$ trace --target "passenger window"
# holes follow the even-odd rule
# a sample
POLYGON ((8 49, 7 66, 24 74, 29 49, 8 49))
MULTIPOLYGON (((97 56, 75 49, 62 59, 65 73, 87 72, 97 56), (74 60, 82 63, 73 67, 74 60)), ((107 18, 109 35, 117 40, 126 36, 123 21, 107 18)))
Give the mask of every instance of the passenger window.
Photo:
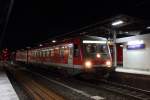
POLYGON ((64 47, 61 47, 60 52, 60 56, 63 57, 64 57, 64 47))
POLYGON ((80 55, 79 48, 79 47, 76 43, 74 46, 74 57, 78 57, 80 55))
POLYGON ((49 57, 49 52, 51 51, 46 51, 46 56, 49 57))
POLYGON ((42 52, 42 57, 45 57, 45 51, 42 52))
POLYGON ((51 56, 54 56, 54 50, 52 48, 51 52, 51 56))
POLYGON ((42 51, 39 51, 39 57, 42 57, 42 51))

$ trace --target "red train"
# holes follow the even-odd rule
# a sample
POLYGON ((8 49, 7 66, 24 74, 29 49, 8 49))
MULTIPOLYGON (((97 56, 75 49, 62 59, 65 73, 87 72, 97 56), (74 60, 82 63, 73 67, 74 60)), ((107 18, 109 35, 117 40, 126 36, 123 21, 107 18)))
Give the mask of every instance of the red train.
POLYGON ((56 67, 63 70, 65 69, 68 72, 72 74, 90 71, 105 71, 112 70, 112 61, 110 51, 110 49, 108 45, 107 40, 106 38, 91 36, 85 36, 81 37, 77 37, 66 40, 65 40, 58 42, 52 44, 54 45, 43 46, 35 48, 30 48, 29 50, 25 50, 17 51, 16 54, 16 61, 23 62, 30 64, 36 64, 45 65, 49 65, 46 67, 56 67))

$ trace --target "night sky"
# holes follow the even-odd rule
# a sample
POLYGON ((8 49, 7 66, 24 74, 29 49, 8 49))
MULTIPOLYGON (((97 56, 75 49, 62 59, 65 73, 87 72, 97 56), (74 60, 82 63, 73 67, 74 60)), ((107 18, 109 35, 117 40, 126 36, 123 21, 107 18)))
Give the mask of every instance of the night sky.
MULTIPOLYGON (((78 0, 80 1, 74 0, 70 0, 66 1, 60 0, 15 0, 13 7, 8 23, 6 30, 4 39, 2 43, 3 47, 7 47, 13 49, 17 48, 21 48, 32 45, 33 44, 39 43, 41 41, 46 40, 57 35, 72 31, 82 27, 102 20, 106 18, 120 14, 125 14, 131 16, 138 17, 144 19, 150 19, 150 5, 149 0, 128 0, 130 1, 124 0, 117 0, 119 1, 111 0, 97 0, 100 2, 97 2, 93 0, 88 1, 86 0, 78 0)), ((3 8, 8 6, 10 0, 0 0, 6 2, 1 2, 1 3, 0 12, 0 19, 3 20, 6 18, 1 16, 5 16, 7 12, 7 10, 3 8)), ((5 24, 4 23, 0 22, 1 26, 5 24)))

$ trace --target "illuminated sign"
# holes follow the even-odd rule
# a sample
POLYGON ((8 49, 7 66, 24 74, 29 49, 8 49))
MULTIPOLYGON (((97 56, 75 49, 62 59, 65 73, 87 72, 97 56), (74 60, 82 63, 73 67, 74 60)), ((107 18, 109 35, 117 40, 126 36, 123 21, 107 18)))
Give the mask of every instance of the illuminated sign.
POLYGON ((145 47, 144 41, 142 40, 136 40, 134 41, 129 41, 127 44, 127 49, 130 50, 144 49, 145 47))
POLYGON ((127 45, 127 49, 130 50, 131 50, 144 49, 145 48, 145 44, 138 44, 134 45, 127 45))
POLYGON ((130 41, 126 44, 129 45, 135 45, 140 44, 144 44, 144 41, 142 40, 133 40, 135 41, 130 41))

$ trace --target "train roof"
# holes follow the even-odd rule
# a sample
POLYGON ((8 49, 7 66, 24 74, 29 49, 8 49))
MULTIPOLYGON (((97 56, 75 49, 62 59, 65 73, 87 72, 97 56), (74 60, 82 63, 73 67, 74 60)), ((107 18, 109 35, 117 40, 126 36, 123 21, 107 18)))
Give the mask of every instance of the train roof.
POLYGON ((145 39, 145 38, 149 39, 150 37, 150 32, 149 34, 145 34, 139 35, 128 37, 123 38, 119 38, 115 41, 118 43, 121 43, 130 41, 134 40, 145 39))
MULTIPOLYGON (((36 50, 40 49, 49 48, 49 46, 54 46, 62 44, 71 43, 71 41, 73 41, 77 39, 80 39, 81 41, 84 40, 94 40, 98 41, 96 40, 101 41, 107 41, 107 39, 103 37, 99 37, 95 36, 83 35, 85 36, 75 37, 74 37, 62 40, 58 41, 56 41, 58 42, 54 44, 49 42, 48 42, 42 46, 36 46, 29 49, 32 50, 36 50)), ((21 52, 27 51, 25 50, 18 50, 21 52)), ((18 52, 18 51, 17 50, 17 52, 18 52)))

